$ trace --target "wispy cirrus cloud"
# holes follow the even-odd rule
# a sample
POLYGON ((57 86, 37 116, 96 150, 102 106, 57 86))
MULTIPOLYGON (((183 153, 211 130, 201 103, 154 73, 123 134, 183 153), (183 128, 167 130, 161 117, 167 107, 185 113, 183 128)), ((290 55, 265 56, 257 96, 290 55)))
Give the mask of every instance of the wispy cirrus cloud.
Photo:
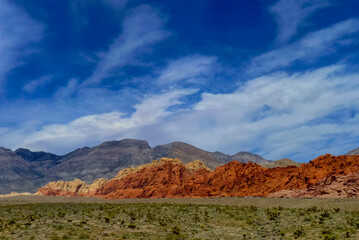
POLYGON ((318 10, 326 7, 330 5, 330 1, 322 0, 280 0, 271 6, 269 10, 273 14, 278 25, 278 33, 276 41, 281 44, 290 41, 296 34, 298 29, 303 22, 313 13, 318 10))
POLYGON ((156 44, 167 38, 170 33, 164 29, 165 20, 157 10, 147 5, 143 5, 131 10, 123 21, 121 34, 112 42, 107 51, 99 54, 99 61, 95 69, 90 77, 84 81, 82 85, 85 86, 98 83, 111 75, 111 72, 134 61, 137 55, 143 53, 143 50, 156 44))
POLYGON ((184 82, 197 83, 205 82, 209 78, 215 73, 216 64, 216 57, 211 56, 195 55, 191 55, 193 56, 188 56, 174 60, 169 62, 168 66, 163 70, 157 80, 157 83, 164 85, 168 85, 173 84, 184 81, 184 82))
POLYGON ((24 85, 22 90, 30 94, 34 93, 36 91, 40 88, 43 87, 49 83, 50 83, 53 77, 53 75, 47 75, 43 76, 38 79, 33 80, 29 82, 24 85))
POLYGON ((251 60, 248 72, 253 74, 254 72, 258 75, 263 74, 290 66, 296 61, 299 60, 303 62, 309 62, 328 55, 333 54, 336 50, 342 46, 349 46, 355 41, 354 34, 359 34, 359 19, 351 19, 334 24, 327 28, 311 33, 310 33, 299 40, 293 43, 265 53, 256 57, 251 60))
POLYGON ((43 25, 30 17, 21 9, 12 2, 7 0, 0 1, 0 53, 1 57, 0 66, 0 84, 6 80, 7 73, 16 67, 24 63, 23 57, 31 53, 30 45, 33 43, 39 42, 42 38, 43 25))

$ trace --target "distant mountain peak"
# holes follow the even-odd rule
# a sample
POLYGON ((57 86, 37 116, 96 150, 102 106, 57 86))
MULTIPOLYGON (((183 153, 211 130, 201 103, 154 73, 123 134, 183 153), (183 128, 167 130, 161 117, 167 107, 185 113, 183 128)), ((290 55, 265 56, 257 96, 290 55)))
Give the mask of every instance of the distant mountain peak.
POLYGON ((100 147, 118 147, 135 146, 144 148, 148 148, 150 147, 148 142, 146 140, 130 139, 125 139, 121 140, 113 140, 104 142, 97 146, 100 147))
POLYGON ((345 155, 359 155, 359 147, 357 148, 352 150, 346 153, 345 155))
POLYGON ((3 147, 0 146, 0 152, 11 152, 11 149, 10 149, 3 147))

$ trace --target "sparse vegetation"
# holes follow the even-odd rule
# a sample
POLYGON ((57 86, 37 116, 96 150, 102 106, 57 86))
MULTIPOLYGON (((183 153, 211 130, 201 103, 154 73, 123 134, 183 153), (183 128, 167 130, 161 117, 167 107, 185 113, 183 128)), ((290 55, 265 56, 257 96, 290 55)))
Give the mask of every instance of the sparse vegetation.
POLYGON ((33 203, 17 205, 0 205, 0 239, 359 239, 359 211, 340 211, 336 209, 323 209, 315 206, 306 208, 286 208, 282 207, 268 208, 252 206, 239 207, 235 206, 178 204, 160 203, 145 204, 141 203, 131 204, 85 203, 33 203))

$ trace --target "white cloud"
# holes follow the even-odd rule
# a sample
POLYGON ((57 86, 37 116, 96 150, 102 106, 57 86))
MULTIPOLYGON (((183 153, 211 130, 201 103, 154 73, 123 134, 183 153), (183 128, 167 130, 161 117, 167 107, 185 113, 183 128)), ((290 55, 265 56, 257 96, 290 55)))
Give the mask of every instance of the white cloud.
POLYGON ((76 93, 78 89, 78 83, 76 79, 70 79, 66 86, 58 88, 55 94, 54 93, 54 98, 58 99, 59 98, 68 98, 72 95, 76 93))
POLYGON ((156 135, 168 136, 165 141, 181 140, 212 151, 219 150, 229 153, 234 153, 241 150, 255 151, 270 159, 277 159, 285 157, 293 157, 297 160, 307 161, 321 153, 329 152, 337 154, 347 151, 348 143, 338 139, 344 138, 352 141, 359 138, 358 117, 342 116, 336 114, 342 111, 359 111, 359 74, 353 74, 345 75, 339 66, 333 66, 302 74, 287 75, 282 73, 250 80, 246 85, 240 87, 234 92, 230 94, 212 94, 206 93, 202 94, 202 100, 191 109, 171 116, 152 130, 147 130, 147 136, 156 135), (329 141, 325 146, 321 141, 329 141), (342 152, 331 152, 331 150, 340 151, 342 152), (334 122, 329 120, 335 118, 334 122))
POLYGON ((163 70, 157 80, 158 84, 173 84, 182 81, 195 83, 199 83, 207 80, 215 71, 216 57, 209 56, 195 55, 185 57, 169 62, 168 66, 163 70))
POLYGON ((135 138, 146 139, 153 145, 180 140, 211 151, 220 150, 227 153, 234 153, 241 150, 254 151, 269 159, 278 159, 284 157, 291 157, 297 160, 306 161, 320 154, 328 152, 336 154, 344 153, 352 147, 354 142, 359 138, 359 115, 354 116, 335 116, 344 111, 350 111, 359 112, 359 73, 344 74, 343 66, 332 66, 301 74, 292 74, 278 73, 254 79, 241 86, 232 93, 226 94, 217 94, 203 93, 201 100, 191 108, 169 111, 170 107, 180 103, 182 97, 193 94, 196 90, 178 89, 156 95, 145 96, 141 102, 134 106, 135 111, 130 116, 117 111, 81 117, 66 124, 55 124, 47 125, 38 130, 35 123, 12 130, 8 128, 1 129, 0 142, 7 142, 7 146, 14 147, 28 147, 35 150, 45 150, 63 153, 77 147, 96 144, 109 139, 135 138))
POLYGON ((51 82, 51 81, 53 77, 52 75, 47 75, 37 79, 33 80, 29 82, 23 86, 23 91, 24 91, 31 94, 38 90, 40 88, 51 82))
MULTIPOLYGON (((286 46, 265 53, 256 57, 250 62, 249 73, 255 73, 258 75, 290 66, 294 61, 299 60, 306 62, 331 54, 336 51, 337 48, 341 46, 343 42, 342 40, 349 40, 354 34, 359 32, 359 19, 350 19, 345 21, 337 23, 330 27, 309 34, 298 41, 286 46)), ((344 45, 348 46, 348 41, 344 41, 344 45)))
POLYGON ((233 153, 243 150, 259 153, 268 159, 277 159, 285 157, 290 157, 296 160, 307 161, 326 152, 338 154, 347 152, 359 138, 359 115, 341 114, 348 112, 359 112, 359 73, 345 74, 344 66, 331 66, 300 74, 292 74, 278 73, 254 79, 239 87, 233 93, 223 94, 203 93, 201 100, 191 107, 169 110, 173 106, 180 103, 181 98, 197 91, 186 89, 175 89, 161 94, 145 96, 141 102, 134 106, 135 111, 130 115, 126 115, 120 112, 111 112, 102 114, 85 116, 74 120, 66 124, 54 124, 45 126, 38 130, 28 127, 12 131, 4 130, 4 134, 0 138, 0 142, 7 142, 9 146, 13 147, 23 146, 39 150, 48 150, 62 153, 86 145, 93 145, 109 139, 136 138, 148 140, 153 145, 167 143, 173 141, 183 141, 210 151, 220 150, 226 153, 233 153))
POLYGON ((149 126, 157 123, 169 115, 174 114, 167 108, 181 103, 180 99, 185 96, 190 95, 197 91, 193 89, 177 89, 157 95, 150 95, 144 98, 142 102, 134 106, 135 112, 129 116, 123 113, 117 111, 102 114, 85 116, 74 120, 66 124, 56 124, 46 125, 37 131, 30 125, 4 135, 0 137, 0 142, 7 142, 12 148, 23 147, 29 147, 30 149, 54 151, 58 153, 73 150, 74 146, 80 147, 93 142, 97 143, 111 139, 119 139, 129 137, 130 132, 139 129, 144 126, 149 126))
POLYGON ((97 66, 90 77, 83 84, 85 86, 98 83, 110 75, 112 71, 131 63, 136 58, 137 54, 141 54, 143 50, 156 44, 168 37, 169 33, 163 29, 165 22, 157 10, 147 5, 143 5, 131 10, 125 19, 122 26, 122 33, 115 39, 106 52, 99 54, 99 61, 97 66))
POLYGON ((307 18, 314 12, 319 9, 329 6, 329 1, 321 0, 279 0, 277 3, 270 7, 270 11, 275 17, 275 19, 278 25, 278 29, 277 42, 281 43, 285 43, 291 40, 291 39, 297 32, 298 28, 304 21, 307 18))
POLYGON ((0 63, 0 84, 6 80, 6 74, 11 70, 24 62, 22 58, 30 53, 29 44, 39 42, 42 37, 42 30, 43 26, 38 22, 32 19, 21 9, 16 6, 11 2, 7 0, 2 0, 0 3, 0 54, 1 58, 0 63))

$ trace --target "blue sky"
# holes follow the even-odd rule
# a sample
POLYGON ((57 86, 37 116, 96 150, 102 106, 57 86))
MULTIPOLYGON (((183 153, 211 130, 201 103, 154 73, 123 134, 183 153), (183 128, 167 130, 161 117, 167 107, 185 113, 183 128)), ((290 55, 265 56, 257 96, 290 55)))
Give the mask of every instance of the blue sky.
POLYGON ((151 146, 176 141, 183 141, 210 151, 218 150, 230 154, 243 150, 257 153, 268 159, 290 158, 297 161, 306 162, 324 153, 341 154, 359 146, 359 0, 288 0, 270 1, 258 0, 148 1, 124 0, 1 0, 0 5, 0 126, 0 145, 13 149, 23 147, 62 154, 82 146, 93 146, 107 140, 133 138, 148 140, 151 146))

